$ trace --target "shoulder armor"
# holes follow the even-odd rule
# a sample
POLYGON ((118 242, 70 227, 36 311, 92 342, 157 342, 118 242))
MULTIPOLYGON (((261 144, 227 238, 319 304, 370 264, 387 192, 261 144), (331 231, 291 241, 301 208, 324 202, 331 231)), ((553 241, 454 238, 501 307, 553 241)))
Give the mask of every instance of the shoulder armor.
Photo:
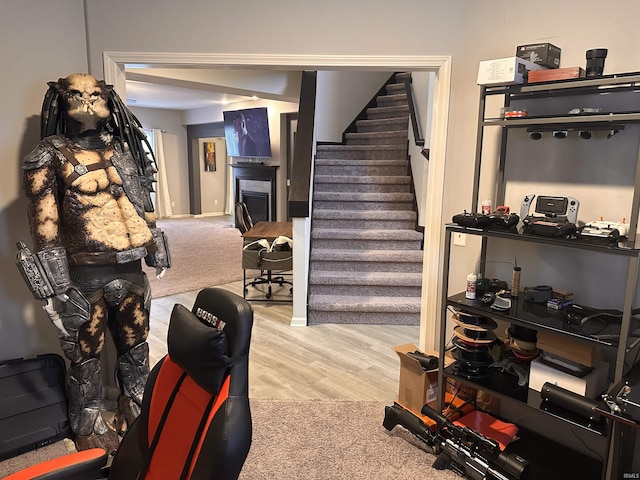
POLYGON ((25 170, 34 170, 40 168, 51 161, 56 155, 54 148, 56 149, 65 143, 56 135, 45 138, 38 143, 25 158, 22 167, 25 170))
POLYGON ((48 145, 43 142, 39 142, 31 151, 25 158, 22 167, 25 170, 34 170, 40 168, 51 161, 53 157, 53 153, 48 145))
POLYGON ((138 175, 138 168, 133 157, 131 155, 128 148, 126 146, 124 152, 118 143, 114 143, 114 152, 111 158, 111 162, 117 169, 121 175, 131 175, 135 176, 138 175))

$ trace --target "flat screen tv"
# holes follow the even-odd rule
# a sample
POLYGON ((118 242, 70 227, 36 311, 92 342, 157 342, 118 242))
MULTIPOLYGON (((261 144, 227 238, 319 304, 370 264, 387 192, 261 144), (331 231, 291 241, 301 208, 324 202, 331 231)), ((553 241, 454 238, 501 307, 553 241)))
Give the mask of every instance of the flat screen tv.
POLYGON ((267 107, 249 108, 248 109, 231 111, 223 111, 224 126, 227 152, 227 155, 233 157, 252 157, 271 158, 271 153, 267 107))

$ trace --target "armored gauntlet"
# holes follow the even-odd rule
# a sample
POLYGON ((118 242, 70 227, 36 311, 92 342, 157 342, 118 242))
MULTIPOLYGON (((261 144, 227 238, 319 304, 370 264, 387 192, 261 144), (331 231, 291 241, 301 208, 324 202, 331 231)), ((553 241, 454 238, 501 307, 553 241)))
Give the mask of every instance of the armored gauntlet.
POLYGON ((65 247, 53 247, 44 249, 39 252, 32 254, 24 242, 18 242, 16 245, 18 249, 16 264, 24 279, 35 298, 41 300, 45 300, 54 296, 64 294, 71 284, 71 283, 65 247))
POLYGON ((155 252, 148 254, 145 258, 145 263, 150 267, 154 267, 157 269, 166 269, 171 267, 171 261, 168 241, 165 234, 158 228, 152 228, 151 230, 157 249, 155 252))

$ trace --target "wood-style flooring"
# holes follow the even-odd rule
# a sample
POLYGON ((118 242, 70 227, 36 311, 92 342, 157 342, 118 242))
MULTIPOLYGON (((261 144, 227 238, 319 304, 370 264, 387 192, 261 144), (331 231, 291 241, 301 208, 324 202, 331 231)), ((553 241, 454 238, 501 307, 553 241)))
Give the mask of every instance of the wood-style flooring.
MULTIPOLYGON (((303 327, 291 327, 292 304, 262 301, 250 303, 254 310, 254 322, 249 360, 249 378, 250 398, 374 400, 392 402, 397 398, 399 367, 399 359, 391 347, 405 343, 418 343, 419 326, 404 326, 327 324, 303 327)), ((148 340, 150 347, 150 359, 152 367, 166 352, 166 335, 171 311, 175 303, 180 303, 190 309, 198 291, 193 291, 160 298, 152 300, 150 334, 148 340)), ((220 286, 242 296, 242 281, 220 286)))

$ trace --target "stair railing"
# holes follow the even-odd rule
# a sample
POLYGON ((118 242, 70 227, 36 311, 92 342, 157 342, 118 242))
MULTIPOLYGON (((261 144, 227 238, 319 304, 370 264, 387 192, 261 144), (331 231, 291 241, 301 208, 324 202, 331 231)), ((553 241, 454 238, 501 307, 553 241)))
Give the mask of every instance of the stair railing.
POLYGON ((415 145, 422 147, 421 154, 429 161, 429 149, 424 147, 425 141, 422 135, 414 98, 411 80, 411 78, 404 78, 404 82, 410 113, 410 120, 412 125, 415 145))
POLYGON ((291 183, 288 203, 290 216, 305 218, 310 217, 310 192, 311 170, 314 146, 314 127, 316 94, 317 72, 313 71, 304 71, 302 76, 298 115, 298 120, 291 175, 291 183))

